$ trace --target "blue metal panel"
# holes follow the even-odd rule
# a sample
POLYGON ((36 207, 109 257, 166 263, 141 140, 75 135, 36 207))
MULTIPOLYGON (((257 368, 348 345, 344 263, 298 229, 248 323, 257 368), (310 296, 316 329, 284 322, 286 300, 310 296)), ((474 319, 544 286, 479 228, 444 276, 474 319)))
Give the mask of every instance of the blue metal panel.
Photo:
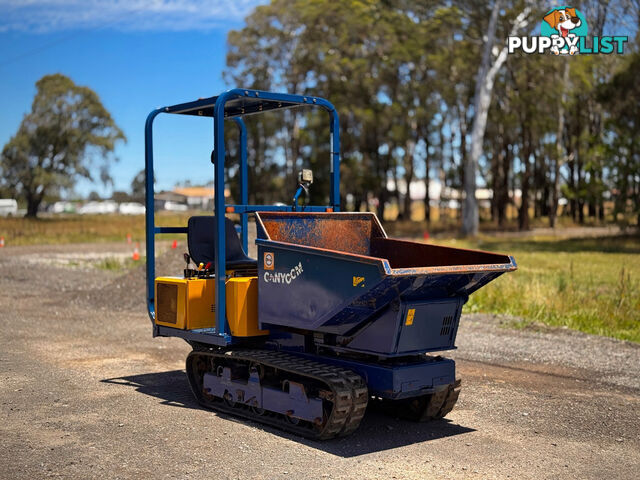
POLYGON ((395 399, 408 398, 433 392, 436 387, 453 383, 455 379, 455 364, 453 360, 442 358, 429 357, 425 356, 419 361, 392 364, 370 363, 338 357, 321 356, 291 352, 291 353, 338 366, 354 371, 365 379, 370 394, 382 398, 395 399))
MULTIPOLYGON (((345 319, 339 324, 329 323, 332 317, 353 303, 371 283, 376 284, 382 276, 381 262, 374 259, 367 261, 358 256, 333 252, 329 255, 322 251, 296 246, 290 246, 262 240, 257 240, 258 247, 259 317, 261 328, 270 328, 269 324, 335 333, 343 333, 354 326, 345 319), (266 268, 265 256, 271 252, 272 264, 266 268), (365 278, 364 282, 354 283, 354 277, 365 278)), ((361 315, 352 319, 356 323, 366 320, 361 315)))
POLYGON ((399 315, 400 333, 397 346, 397 353, 449 350, 453 347, 455 339, 454 335, 460 316, 464 298, 454 298, 428 302, 406 303, 399 315))

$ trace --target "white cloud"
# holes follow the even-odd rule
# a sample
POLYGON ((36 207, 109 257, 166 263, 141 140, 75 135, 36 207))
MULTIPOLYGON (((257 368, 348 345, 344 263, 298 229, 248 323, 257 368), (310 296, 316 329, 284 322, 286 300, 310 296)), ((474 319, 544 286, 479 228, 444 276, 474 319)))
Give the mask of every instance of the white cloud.
POLYGON ((209 30, 235 23, 240 23, 257 5, 266 3, 266 0, 0 0, 0 32, 13 31, 40 33, 77 29, 93 29, 104 28, 128 31, 164 31, 209 30))

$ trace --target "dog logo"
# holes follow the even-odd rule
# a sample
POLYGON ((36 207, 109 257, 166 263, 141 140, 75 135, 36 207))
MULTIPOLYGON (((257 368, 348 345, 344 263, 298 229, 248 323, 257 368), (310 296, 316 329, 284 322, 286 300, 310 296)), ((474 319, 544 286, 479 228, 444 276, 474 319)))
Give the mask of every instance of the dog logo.
POLYGON ((625 45, 628 41, 628 36, 587 36, 588 28, 586 18, 577 8, 566 6, 561 6, 552 9, 543 16, 540 27, 540 35, 522 36, 509 36, 507 40, 508 54, 519 52, 526 54, 544 54, 550 52, 557 56, 567 54, 572 56, 578 54, 623 54, 625 50, 625 45))
POLYGON ((271 252, 265 252, 264 255, 264 262, 263 262, 265 271, 266 270, 273 270, 274 268, 274 254, 271 252))
POLYGON ((583 37, 587 35, 588 27, 585 19, 581 12, 575 8, 563 7, 559 7, 550 11, 543 17, 543 21, 541 25, 541 34, 551 38, 553 42, 551 52, 556 55, 565 54, 574 55, 580 51, 578 44, 578 37, 583 37))

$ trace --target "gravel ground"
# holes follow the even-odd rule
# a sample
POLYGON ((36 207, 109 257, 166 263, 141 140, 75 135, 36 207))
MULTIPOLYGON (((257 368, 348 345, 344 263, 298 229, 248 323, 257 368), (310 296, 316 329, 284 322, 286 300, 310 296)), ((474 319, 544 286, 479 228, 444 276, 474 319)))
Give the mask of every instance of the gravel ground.
MULTIPOLYGON (((129 245, 93 245, 47 247, 5 247, 0 252, 0 478, 230 478, 282 479, 419 478, 636 478, 640 469, 640 346, 629 343, 556 329, 516 330, 501 327, 505 319, 482 314, 463 317, 454 356, 464 383, 460 401, 447 420, 416 425, 369 410, 358 431, 348 438, 316 443, 249 422, 245 422, 199 408, 191 396, 182 368, 189 346, 177 339, 151 339, 149 321, 144 310, 143 266, 121 273, 92 268, 91 262, 75 262, 74 255, 104 259, 129 253, 129 245)), ((182 244, 176 252, 165 245, 157 266, 160 274, 180 272, 182 244)))

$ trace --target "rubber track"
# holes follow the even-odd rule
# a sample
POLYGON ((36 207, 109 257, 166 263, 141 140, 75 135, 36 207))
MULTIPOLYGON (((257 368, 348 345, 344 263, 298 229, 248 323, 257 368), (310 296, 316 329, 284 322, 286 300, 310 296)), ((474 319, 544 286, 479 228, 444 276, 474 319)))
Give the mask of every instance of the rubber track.
POLYGON ((368 389, 362 378, 352 371, 315 361, 280 352, 260 350, 219 350, 195 349, 188 355, 186 364, 188 379, 194 395, 202 405, 208 408, 240 416, 312 439, 324 440, 353 432, 358 426, 364 414, 368 400, 368 389), (300 376, 305 376, 319 382, 323 383, 332 395, 333 407, 322 430, 317 430, 310 426, 303 426, 290 423, 283 416, 269 415, 259 415, 248 408, 240 407, 231 407, 220 401, 210 401, 203 395, 201 377, 196 383, 191 366, 196 364, 192 361, 197 355, 250 363, 256 363, 300 376))
POLYGON ((386 414, 415 421, 423 422, 442 418, 452 411, 459 397, 461 386, 461 379, 456 379, 453 383, 445 386, 434 393, 408 399, 396 400, 383 400, 377 404, 381 409, 386 414))

